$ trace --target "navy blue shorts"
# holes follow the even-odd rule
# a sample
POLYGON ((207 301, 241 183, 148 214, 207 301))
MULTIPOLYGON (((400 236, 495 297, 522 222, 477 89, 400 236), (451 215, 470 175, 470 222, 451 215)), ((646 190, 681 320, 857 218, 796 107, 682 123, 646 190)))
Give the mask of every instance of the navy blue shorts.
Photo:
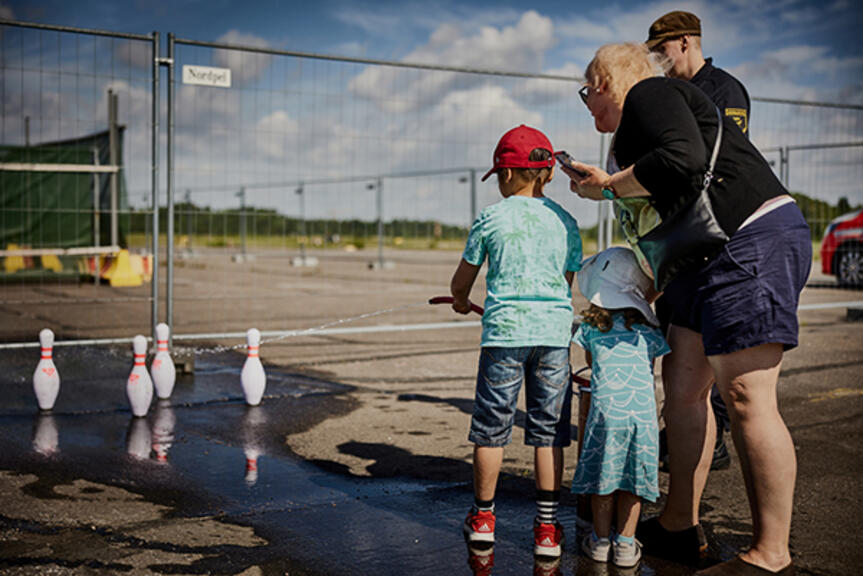
POLYGON ((805 285, 812 264, 812 248, 809 228, 796 204, 790 203, 775 209, 734 233, 720 254, 697 271, 682 274, 668 285, 665 294, 672 308, 671 323, 701 333, 706 356, 724 354, 768 343, 781 343, 787 351, 798 344, 797 310, 800 293, 805 285))

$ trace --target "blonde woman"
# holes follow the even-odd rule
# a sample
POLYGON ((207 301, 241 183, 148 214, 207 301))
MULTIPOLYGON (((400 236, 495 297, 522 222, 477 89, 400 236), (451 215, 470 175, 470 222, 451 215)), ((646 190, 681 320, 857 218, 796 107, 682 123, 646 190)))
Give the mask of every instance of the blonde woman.
MULTIPOLYGON (((763 158, 729 118, 723 118, 722 140, 709 193, 718 222, 730 239, 720 254, 675 276, 664 292, 673 308, 668 338, 672 353, 663 359, 664 410, 670 454, 670 482, 667 503, 661 516, 640 523, 637 534, 648 554, 696 564, 706 551, 697 511, 707 478, 716 432, 708 398, 714 377, 730 410, 733 439, 741 462, 753 523, 752 547, 737 558, 698 573, 705 576, 763 574, 795 574, 788 547, 796 466, 794 446, 777 406, 776 391, 784 351, 797 346, 798 329, 796 308, 811 265, 811 245, 808 226, 794 203, 763 158)), ((601 132, 615 132, 609 171, 578 163, 574 167, 587 173, 583 179, 563 165, 562 169, 571 177, 571 189, 584 199, 647 198, 662 218, 672 213, 682 200, 698 192, 718 130, 719 117, 709 97, 689 82, 660 76, 646 47, 632 43, 601 46, 586 70, 586 84, 579 92, 601 132)))

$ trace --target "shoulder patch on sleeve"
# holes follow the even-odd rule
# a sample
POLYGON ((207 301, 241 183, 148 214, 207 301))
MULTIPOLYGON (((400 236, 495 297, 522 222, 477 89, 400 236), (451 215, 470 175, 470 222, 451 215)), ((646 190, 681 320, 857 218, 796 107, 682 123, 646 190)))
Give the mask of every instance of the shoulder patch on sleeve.
POLYGON ((748 130, 748 121, 747 110, 743 108, 725 108, 725 115, 732 118, 740 128, 745 135, 748 130))

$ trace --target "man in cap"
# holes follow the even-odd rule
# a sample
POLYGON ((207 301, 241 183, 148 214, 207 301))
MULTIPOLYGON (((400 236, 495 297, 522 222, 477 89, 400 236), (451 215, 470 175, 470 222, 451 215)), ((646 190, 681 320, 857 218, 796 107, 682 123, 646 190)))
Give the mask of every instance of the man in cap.
POLYGON ((749 130, 748 124, 750 107, 750 98, 742 83, 723 70, 712 65, 712 58, 703 58, 701 43, 701 24, 699 18, 692 13, 681 11, 673 11, 659 18, 650 26, 648 39, 645 43, 650 50, 664 55, 670 60, 672 68, 668 71, 668 76, 690 81, 704 91, 719 108, 723 114, 734 119, 743 132, 748 136, 749 130))

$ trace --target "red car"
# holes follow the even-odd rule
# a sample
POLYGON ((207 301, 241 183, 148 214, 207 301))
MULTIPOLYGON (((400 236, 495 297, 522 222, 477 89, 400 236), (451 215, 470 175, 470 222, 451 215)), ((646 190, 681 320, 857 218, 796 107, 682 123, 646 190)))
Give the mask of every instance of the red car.
POLYGON ((821 253, 822 270, 824 274, 835 275, 840 285, 851 286, 863 286, 863 209, 839 217, 830 222, 825 231, 821 246, 821 253))

